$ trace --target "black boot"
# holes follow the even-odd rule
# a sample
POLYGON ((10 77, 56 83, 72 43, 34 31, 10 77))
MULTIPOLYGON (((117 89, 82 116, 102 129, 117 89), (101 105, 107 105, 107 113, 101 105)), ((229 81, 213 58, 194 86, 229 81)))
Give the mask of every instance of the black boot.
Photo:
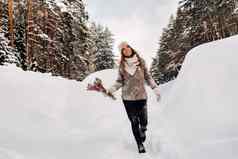
POLYGON ((138 143, 138 152, 141 153, 146 153, 146 151, 144 146, 141 142, 139 145, 138 143))

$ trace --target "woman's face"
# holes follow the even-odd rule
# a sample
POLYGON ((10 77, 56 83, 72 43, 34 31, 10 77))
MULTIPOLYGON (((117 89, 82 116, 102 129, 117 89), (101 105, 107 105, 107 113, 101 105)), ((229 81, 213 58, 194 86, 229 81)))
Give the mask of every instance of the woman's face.
POLYGON ((122 52, 124 56, 130 56, 132 54, 132 50, 131 49, 127 44, 124 44, 122 47, 122 52))

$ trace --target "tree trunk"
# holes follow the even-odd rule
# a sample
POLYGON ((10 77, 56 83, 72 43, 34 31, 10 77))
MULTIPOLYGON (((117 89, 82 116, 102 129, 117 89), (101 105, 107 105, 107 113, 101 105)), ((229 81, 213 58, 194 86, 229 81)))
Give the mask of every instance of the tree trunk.
POLYGON ((13 0, 8 0, 8 25, 9 29, 7 30, 9 30, 10 44, 13 48, 14 44, 14 40, 13 25, 13 0))
POLYGON ((30 48, 32 47, 30 43, 30 36, 29 32, 30 33, 32 29, 32 2, 31 0, 27 0, 27 21, 26 36, 26 49, 27 65, 29 66, 31 65, 33 56, 32 54, 32 50, 30 48))
POLYGON ((2 3, 4 2, 0 1, 0 32, 1 32, 3 28, 2 27, 2 21, 3 15, 2 17, 3 13, 3 4, 2 3))

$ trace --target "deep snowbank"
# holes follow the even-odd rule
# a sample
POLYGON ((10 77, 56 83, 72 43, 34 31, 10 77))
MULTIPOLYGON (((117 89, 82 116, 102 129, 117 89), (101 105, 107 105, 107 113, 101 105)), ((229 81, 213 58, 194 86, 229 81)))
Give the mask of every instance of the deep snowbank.
MULTIPOLYGON (((120 98, 120 90, 116 94, 117 100, 115 101, 99 93, 91 91, 86 91, 87 82, 93 82, 94 78, 98 77, 102 78, 104 84, 107 88, 114 83, 117 74, 117 70, 106 70, 94 73, 82 82, 71 81, 58 77, 53 77, 49 75, 23 71, 10 64, 9 66, 0 67, 0 94, 1 98, 0 113, 0 157, 7 159, 14 159, 18 158, 29 159, 64 159, 68 158, 72 159, 81 158, 89 159, 94 158, 99 158, 103 159, 108 158, 138 158, 137 149, 131 132, 130 125, 120 98)), ((158 109, 154 93, 150 98, 150 112, 153 112, 153 109, 158 109)), ((152 142, 147 142, 148 150, 152 152, 152 142)), ((152 90, 148 90, 150 94, 152 90)))
POLYGON ((168 140, 167 146, 171 146, 171 151, 167 149, 165 150, 170 152, 176 150, 178 156, 184 159, 212 159, 210 158, 223 159, 225 158, 234 159, 238 158, 238 114, 238 96, 237 92, 238 88, 238 65, 237 61, 238 57, 237 51, 238 47, 237 43, 238 39, 238 35, 230 38, 205 44, 191 50, 189 54, 187 55, 181 71, 171 91, 170 95, 167 99, 160 114, 160 129, 164 131, 164 139, 168 140))

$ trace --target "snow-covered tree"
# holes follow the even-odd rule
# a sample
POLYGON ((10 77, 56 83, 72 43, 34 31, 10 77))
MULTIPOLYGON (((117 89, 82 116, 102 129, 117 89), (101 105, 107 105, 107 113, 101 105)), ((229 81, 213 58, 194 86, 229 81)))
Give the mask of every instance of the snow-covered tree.
POLYGON ((2 24, 3 26, 2 22, 3 14, 3 10, 2 7, 3 9, 3 4, 1 0, 0 2, 0 31, 2 31, 2 24))
POLYGON ((27 10, 25 6, 25 3, 21 1, 17 1, 19 2, 15 2, 14 12, 14 16, 16 20, 17 18, 17 23, 15 25, 15 36, 14 34, 15 40, 15 46, 16 50, 19 54, 20 60, 20 67, 24 69, 25 70, 27 69, 26 56, 26 15, 25 17, 27 10))
POLYGON ((60 75, 71 79, 82 80, 89 73, 88 68, 86 60, 87 59, 86 55, 89 49, 88 44, 90 41, 88 40, 90 32, 87 26, 87 19, 88 19, 83 2, 80 0, 63 1, 47 0, 41 1, 33 1, 29 2, 28 8, 28 18, 32 18, 29 20, 28 39, 28 52, 27 56, 31 56, 29 65, 30 67, 32 62, 37 63, 38 67, 43 72, 50 72, 54 75, 60 75))
POLYGON ((109 29, 108 27, 103 27, 102 25, 98 24, 92 23, 91 29, 94 34, 93 40, 95 44, 94 52, 95 56, 96 71, 112 68, 114 67, 114 63, 113 46, 114 42, 113 35, 109 29))
MULTIPOLYGON (((103 33, 100 33, 103 38, 100 43, 93 39, 94 34, 90 27, 89 17, 84 4, 83 0, 27 0, 19 1, 7 0, 5 1, 0 1, 0 15, 1 19, 0 24, 1 31, 4 35, 5 39, 15 52, 20 61, 19 65, 21 68, 35 71, 52 73, 52 75, 62 76, 71 79, 82 80, 89 74, 99 69, 112 68, 113 66, 112 49, 113 41, 111 32, 107 28, 103 29, 103 33), (97 55, 95 49, 97 44, 100 45, 100 56, 97 55)), ((1 58, 4 61, 6 53, 2 53, 1 58)))
POLYGON ((166 82, 176 77, 180 69, 183 62, 185 56, 189 50, 203 43, 227 37, 238 34, 238 16, 234 11, 236 7, 237 0, 180 0, 179 5, 175 19, 170 21, 169 25, 164 30, 160 41, 156 59, 155 62, 159 63, 153 65, 158 67, 155 79, 159 79, 161 83, 166 82))
POLYGON ((235 5, 234 8, 234 14, 238 14, 238 0, 234 0, 235 5))
POLYGON ((14 63, 18 65, 20 64, 20 60, 19 62, 20 57, 17 55, 19 55, 16 51, 15 49, 8 45, 9 44, 9 40, 4 37, 4 33, 0 33, 0 65, 2 65, 6 63, 14 63))
POLYGON ((150 69, 151 74, 156 83, 159 84, 160 72, 158 68, 159 68, 158 65, 159 64, 157 60, 159 59, 157 58, 153 58, 152 63, 150 69))

